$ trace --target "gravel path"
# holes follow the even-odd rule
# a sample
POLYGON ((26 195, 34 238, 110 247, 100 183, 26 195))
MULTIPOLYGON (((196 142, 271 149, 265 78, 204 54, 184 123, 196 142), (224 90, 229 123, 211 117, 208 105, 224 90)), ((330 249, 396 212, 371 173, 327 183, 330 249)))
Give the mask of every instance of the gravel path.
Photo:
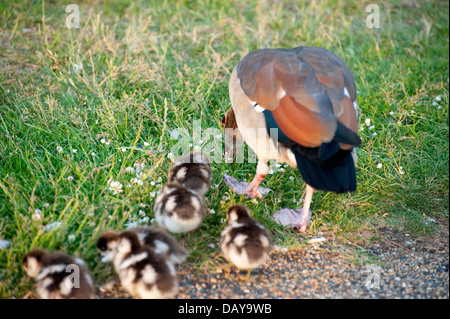
MULTIPOLYGON (((390 229, 380 229, 381 239, 365 248, 345 246, 337 243, 331 239, 321 242, 290 249, 276 248, 263 268, 253 270, 252 275, 253 281, 247 282, 238 279, 239 274, 246 275, 233 267, 230 272, 219 269, 210 269, 208 273, 193 269, 187 264, 179 266, 180 290, 176 298, 185 299, 250 299, 263 298, 267 299, 306 298, 372 298, 424 298, 428 299, 449 298, 448 226, 441 225, 439 235, 432 238, 418 237, 398 233, 390 229)), ((104 286, 100 290, 100 298, 129 298, 128 294, 121 289, 119 283, 104 286)))

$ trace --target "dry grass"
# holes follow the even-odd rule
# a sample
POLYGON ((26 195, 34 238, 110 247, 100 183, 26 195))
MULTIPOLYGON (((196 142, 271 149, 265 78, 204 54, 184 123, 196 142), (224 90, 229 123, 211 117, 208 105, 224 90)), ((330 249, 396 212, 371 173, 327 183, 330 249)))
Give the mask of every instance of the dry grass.
MULTIPOLYGON (((366 2, 340 1, 316 1, 300 4, 296 1, 236 1, 232 6, 224 1, 149 1, 116 1, 102 2, 79 1, 81 22, 80 29, 69 29, 64 26, 65 3, 57 1, 51 3, 21 2, 0 5, 0 229, 0 240, 8 240, 12 246, 0 250, 0 297, 22 297, 32 284, 20 268, 22 255, 36 246, 63 250, 86 259, 99 283, 114 275, 109 267, 100 264, 94 243, 99 234, 107 228, 121 229, 131 219, 140 221, 139 210, 151 219, 154 196, 167 178, 170 161, 167 156, 176 140, 171 139, 167 129, 183 128, 192 134, 195 119, 204 127, 220 129, 221 116, 229 106, 228 76, 235 64, 249 51, 264 47, 323 46, 340 55, 354 71, 358 85, 362 147, 358 151, 358 191, 349 195, 314 194, 312 225, 306 237, 282 228, 271 221, 270 214, 282 207, 296 207, 304 190, 300 176, 294 169, 271 166, 275 172, 262 184, 275 190, 263 201, 252 201, 236 195, 222 183, 222 172, 233 173, 236 178, 250 179, 254 173, 255 164, 214 164, 213 187, 207 195, 209 208, 214 209, 193 237, 184 240, 191 250, 189 262, 207 268, 209 255, 218 253, 217 239, 227 207, 240 201, 252 208, 257 216, 273 233, 275 242, 280 245, 299 245, 322 229, 347 239, 386 224, 421 234, 432 234, 434 227, 429 218, 448 224, 448 3, 437 1, 426 3, 398 1, 380 4, 382 28, 369 30, 364 23, 366 2), (137 163, 145 163, 143 185, 132 184, 133 175, 125 170, 137 163), (107 187, 111 179, 123 183, 125 191, 115 196, 107 187), (46 232, 42 227, 60 221, 62 226, 46 232), (32 220, 37 209, 41 211, 41 220, 32 220)), ((200 143, 198 138, 191 141, 194 146, 200 143)))

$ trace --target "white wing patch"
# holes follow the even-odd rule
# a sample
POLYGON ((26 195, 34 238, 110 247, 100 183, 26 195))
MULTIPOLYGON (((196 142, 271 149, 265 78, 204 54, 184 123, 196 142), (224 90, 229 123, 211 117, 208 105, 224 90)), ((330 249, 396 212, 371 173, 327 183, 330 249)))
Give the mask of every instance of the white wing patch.
POLYGON ((155 253, 160 254, 167 253, 169 250, 169 245, 166 243, 160 240, 155 240, 155 253))
POLYGON ((259 113, 263 112, 265 109, 261 107, 261 106, 257 104, 257 105, 254 106, 254 110, 259 113))
POLYGON ((247 240, 248 236, 243 234, 241 234, 237 235, 234 239, 234 242, 236 246, 241 247, 245 245, 245 241, 247 240))
POLYGON ((140 261, 141 261, 147 257, 147 252, 142 252, 142 253, 135 255, 132 256, 126 259, 120 264, 119 269, 126 269, 132 265, 140 261))
POLYGON ((351 99, 351 98, 347 89, 344 87, 343 91, 344 89, 344 95, 349 98, 351 99))

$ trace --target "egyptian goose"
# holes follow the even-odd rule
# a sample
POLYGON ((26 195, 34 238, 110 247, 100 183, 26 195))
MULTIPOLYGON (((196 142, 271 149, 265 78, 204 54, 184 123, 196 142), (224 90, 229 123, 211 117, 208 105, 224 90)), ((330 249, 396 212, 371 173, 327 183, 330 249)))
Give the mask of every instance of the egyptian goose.
POLYGON ((188 189, 193 191, 202 196, 209 190, 211 179, 211 171, 209 158, 202 152, 192 152, 177 160, 172 166, 169 175, 169 182, 176 182, 188 189))
POLYGON ((113 264, 123 287, 135 298, 148 299, 161 299, 174 297, 177 293, 179 288, 177 274, 174 266, 169 259, 162 255, 156 253, 147 247, 142 245, 136 232, 132 231, 125 231, 120 234, 116 253, 113 259, 113 264))
MULTIPOLYGON (((230 77, 229 88, 232 110, 227 112, 226 117, 235 117, 235 122, 241 136, 258 157, 256 174, 245 193, 251 197, 262 197, 257 188, 268 172, 268 160, 273 159, 279 162, 284 162, 293 167, 297 166, 300 173, 307 185, 304 204, 300 214, 293 223, 302 233, 306 230, 312 196, 315 190, 330 191, 337 193, 356 191, 355 153, 354 148, 360 145, 361 141, 357 134, 357 93, 353 74, 343 60, 333 53, 323 48, 302 46, 291 49, 262 49, 251 52, 244 57, 234 69, 230 77)), ((233 123, 233 120, 225 118, 222 122, 233 123)))
POLYGON ((45 250, 35 248, 23 257, 23 266, 28 276, 35 279, 37 283, 37 291, 42 299, 91 299, 95 298, 95 287, 88 268, 86 264, 82 259, 73 257, 63 252, 49 252, 45 250))
MULTIPOLYGON (((131 231, 136 233, 141 244, 152 250, 157 254, 165 255, 174 264, 181 264, 187 257, 188 253, 168 232, 163 229, 147 226, 138 226, 140 227, 130 228, 126 231, 131 231)), ((97 248, 104 256, 103 261, 105 262, 113 260, 119 240, 121 232, 107 231, 101 235, 97 241, 97 248)))
POLYGON ((248 280, 252 269, 259 267, 264 264, 269 257, 272 246, 270 236, 266 229, 252 218, 250 209, 242 205, 234 205, 228 209, 227 216, 228 220, 228 224, 221 233, 220 240, 221 250, 226 260, 240 269, 244 269, 249 270, 245 279, 248 280))

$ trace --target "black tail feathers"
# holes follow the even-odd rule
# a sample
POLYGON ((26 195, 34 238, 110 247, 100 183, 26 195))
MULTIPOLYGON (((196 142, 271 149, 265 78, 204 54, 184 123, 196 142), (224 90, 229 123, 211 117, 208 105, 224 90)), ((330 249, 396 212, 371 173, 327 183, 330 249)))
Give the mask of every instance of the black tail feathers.
MULTIPOLYGON (((322 146, 318 148, 305 148, 298 145, 292 148, 296 158, 298 169, 306 183, 317 190, 330 191, 337 193, 351 192, 356 190, 356 173, 353 158, 351 151, 336 149, 336 152, 324 152, 322 146), (327 156, 323 156, 323 153, 327 153, 327 156), (332 157, 328 155, 333 154, 332 157)), ((327 145, 328 148, 335 149, 332 145, 327 145)))

